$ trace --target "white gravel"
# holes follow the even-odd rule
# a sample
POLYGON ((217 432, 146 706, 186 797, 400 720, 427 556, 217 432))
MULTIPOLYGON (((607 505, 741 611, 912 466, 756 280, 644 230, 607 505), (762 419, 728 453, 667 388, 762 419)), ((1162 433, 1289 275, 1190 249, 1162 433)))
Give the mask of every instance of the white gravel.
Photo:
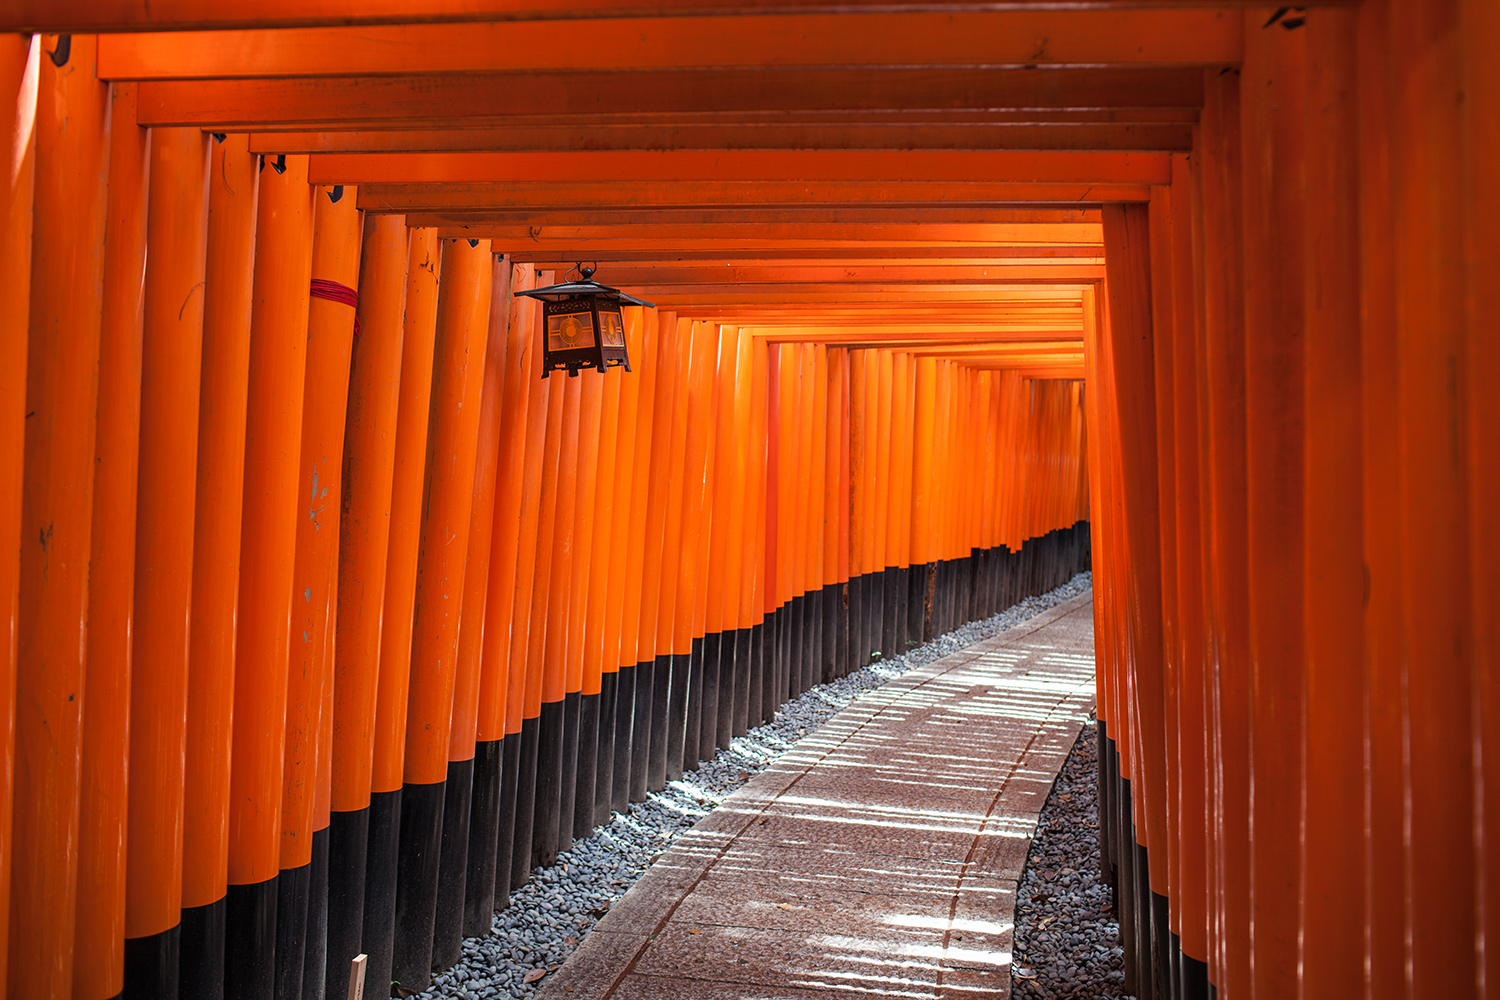
POLYGON ((733 740, 730 748, 642 802, 632 804, 628 813, 614 813, 610 823, 559 856, 555 866, 535 871, 530 882, 511 894, 510 906, 495 915, 490 936, 464 939, 462 960, 416 997, 484 1000, 529 997, 546 979, 525 984, 523 976, 538 969, 550 971, 561 965, 611 904, 622 897, 660 853, 754 775, 865 692, 875 689, 910 669, 933 661, 1016 625, 1053 606, 1091 589, 1091 573, 1085 572, 1047 594, 1029 598, 988 619, 968 623, 898 657, 876 663, 827 684, 818 685, 777 709, 775 720, 733 740))

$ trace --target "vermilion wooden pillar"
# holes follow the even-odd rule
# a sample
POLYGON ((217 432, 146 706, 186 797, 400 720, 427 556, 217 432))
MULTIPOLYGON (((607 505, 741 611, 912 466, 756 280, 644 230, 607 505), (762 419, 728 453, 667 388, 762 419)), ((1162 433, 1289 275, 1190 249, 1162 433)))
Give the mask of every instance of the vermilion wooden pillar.
MULTIPOLYGON (((297 468, 298 487, 285 754, 282 771, 282 808, 277 958, 278 998, 301 997, 305 965, 312 963, 317 991, 323 990, 326 952, 327 827, 315 810, 320 774, 319 746, 325 726, 331 731, 332 717, 325 719, 323 710, 333 672, 334 615, 337 598, 338 525, 342 506, 343 458, 354 319, 353 306, 317 297, 310 298, 302 417, 297 468)), ((362 217, 355 207, 355 190, 322 187, 315 191, 312 279, 354 288, 358 280, 362 217)))
MULTIPOLYGON (((580 399, 576 423, 577 446, 569 535, 573 566, 566 578, 565 612, 568 627, 559 665, 563 671, 566 700, 562 792, 558 823, 558 850, 570 850, 573 844, 582 765, 590 761, 597 741, 597 699, 584 700, 583 649, 587 631, 588 582, 592 571, 592 549, 593 507, 598 485, 598 454, 603 394, 603 378, 575 380, 580 399)), ((584 820, 591 819, 592 804, 590 800, 584 820)))
POLYGON ((115 84, 111 100, 110 181, 106 221, 93 520, 90 561, 89 626, 85 688, 96 696, 84 716, 78 865, 79 901, 75 933, 74 990, 77 997, 114 997, 124 987, 126 797, 128 785, 130 695, 131 633, 134 610, 137 465, 139 444, 147 190, 149 174, 150 132, 135 125, 135 85, 115 84))
POLYGON ((223 988, 227 876, 230 763, 246 431, 254 245, 259 183, 256 157, 248 152, 248 137, 240 135, 210 144, 208 219, 193 546, 193 586, 189 634, 181 937, 179 988, 184 997, 219 997, 223 988))
POLYGON ((1363 609, 1363 667, 1369 688, 1364 708, 1366 758, 1364 782, 1368 841, 1365 853, 1365 991, 1370 1000, 1392 1000, 1406 995, 1405 921, 1396 917, 1406 879, 1403 770, 1405 750, 1401 665, 1404 624, 1399 609, 1403 548, 1391 543, 1399 531, 1399 496, 1389 485, 1397 480, 1397 331, 1394 302, 1395 283, 1394 208, 1391 186, 1389 3, 1365 3, 1358 12, 1359 219, 1362 514, 1363 547, 1369 590, 1363 609))
POLYGON ((1247 46, 1242 86, 1245 331, 1250 669, 1252 989, 1259 1000, 1283 996, 1297 988, 1299 864, 1304 633, 1303 628, 1304 304, 1306 31, 1262 32, 1253 14, 1247 13, 1247 46))
POLYGON ((619 431, 621 393, 627 373, 620 368, 612 368, 603 375, 597 443, 597 472, 583 543, 591 547, 583 642, 580 653, 584 721, 574 819, 574 838, 586 838, 594 827, 608 821, 614 762, 614 732, 618 705, 617 636, 611 644, 606 642, 609 596, 614 574, 623 574, 623 546, 628 533, 617 513, 624 513, 624 505, 618 507, 621 445, 619 431), (613 557, 617 551, 622 557, 616 566, 613 557), (606 653, 607 644, 616 647, 606 653))
POLYGON ((1201 136, 1205 330, 1202 364, 1206 381, 1208 453, 1206 471, 1210 480, 1209 563, 1210 622, 1214 655, 1211 685, 1210 753, 1214 762, 1216 955, 1210 971, 1213 984, 1232 996, 1249 996, 1250 941, 1248 715, 1249 679, 1246 508, 1243 256, 1240 169, 1240 83, 1236 76, 1207 74, 1201 136))
POLYGON ((673 349, 669 352, 664 341, 658 372, 658 391, 670 383, 674 388, 666 422, 655 427, 653 449, 660 448, 664 455, 664 492, 661 498, 661 553, 656 583, 659 593, 654 628, 650 631, 654 644, 655 656, 653 676, 652 721, 647 768, 647 790, 661 791, 671 773, 672 733, 683 718, 673 715, 672 688, 686 673, 686 660, 679 662, 674 647, 679 568, 682 548, 681 525, 689 418, 687 401, 692 352, 692 321, 682 316, 673 317, 673 349))
MULTIPOLYGON (((10 903, 8 993, 15 996, 71 995, 77 883, 78 820, 88 568, 91 540, 96 395, 98 383, 109 127, 109 87, 95 79, 97 38, 77 35, 67 56, 41 58, 35 121, 36 162, 25 399, 25 423, 15 701, 14 809, 9 842, 13 853, 10 903)), ((58 39, 48 39, 45 48, 57 52, 58 39)))
MULTIPOLYGON (((0 297, 13 305, 0 318, 0 352, 13 361, 0 370, 0 535, 7 547, 0 559, 0 829, 12 829, 15 747, 15 700, 19 622, 19 549, 9 547, 18 537, 22 520, 22 485, 28 361, 35 143, 35 131, 25 125, 35 118, 41 53, 39 36, 11 35, 0 41, 0 160, 15 165, 0 185, 0 257, 12 263, 0 271, 0 297)), ((11 880, 12 840, 0 837, 0 981, 8 982, 9 904, 11 880)))
POLYGON ((726 455, 720 467, 730 482, 729 508, 724 517, 727 539, 724 624, 727 631, 724 657, 727 664, 732 656, 732 691, 722 687, 720 698, 729 702, 727 737, 722 712, 719 734, 720 746, 728 746, 728 740, 747 731, 754 670, 751 641, 754 622, 750 611, 756 544, 750 532, 756 516, 752 483, 751 383, 753 375, 753 337, 742 328, 726 328, 734 331, 728 343, 721 342, 721 351, 732 351, 727 360, 721 352, 721 373, 727 364, 732 381, 722 405, 732 403, 731 456, 726 455), (733 650, 727 647, 728 635, 733 635, 733 650))
MULTIPOLYGON (((406 716, 400 843, 397 853, 396 932, 392 979, 410 988, 425 988, 431 977, 441 835, 449 758, 459 622, 467 554, 469 525, 492 276, 489 241, 480 240, 474 247, 462 240, 442 240, 427 456, 413 613, 410 679, 406 716)), ((467 781, 467 772, 454 777, 467 781)))
POLYGON ((344 433, 335 635, 332 684, 334 693, 330 817, 326 997, 347 994, 349 964, 362 948, 381 630, 390 537, 407 279, 409 235, 404 216, 374 215, 365 218, 358 280, 360 335, 353 340, 344 433))
POLYGON ((1468 650, 1472 593, 1470 587, 1466 371, 1463 164, 1463 43, 1458 0, 1392 0, 1390 27, 1392 188, 1394 201, 1397 493, 1400 501, 1401 611, 1406 630, 1402 656, 1406 718, 1406 922, 1408 992, 1415 998, 1462 995, 1476 983, 1473 694, 1468 650))
POLYGON ((675 524, 679 547, 676 598, 672 635, 674 672, 679 665, 685 667, 680 676, 674 674, 671 707, 673 724, 668 743, 668 779, 675 780, 697 764, 697 740, 701 723, 702 673, 702 637, 696 628, 699 608, 704 597, 703 556, 709 537, 707 518, 711 512, 711 496, 705 490, 712 473, 713 394, 716 374, 717 330, 712 323, 694 322, 691 329, 686 405, 687 426, 684 440, 681 513, 675 524))
MULTIPOLYGON (((1500 99, 1500 69, 1489 54, 1500 31, 1496 6, 1467 0, 1461 6, 1465 104, 1464 121, 1467 159, 1463 193, 1466 224, 1466 350, 1469 374, 1467 443, 1468 447, 1471 587, 1472 669, 1476 685, 1482 776, 1500 773, 1496 733, 1500 725, 1500 690, 1495 686, 1500 653, 1500 540, 1494 520, 1483 513, 1500 507, 1500 486, 1496 463, 1488 459, 1500 432, 1500 400, 1489 388, 1500 373, 1500 354, 1485 317, 1496 314, 1497 287, 1488 277, 1500 263, 1492 233, 1500 217, 1500 206, 1491 179, 1500 168, 1500 133, 1495 116, 1486 112, 1500 99)), ((1495 858, 1500 839, 1500 796, 1493 793, 1493 781, 1481 778, 1480 857, 1481 871, 1480 934, 1485 946, 1479 977, 1487 996, 1500 994, 1500 949, 1493 945, 1500 933, 1500 865, 1495 858)))
POLYGON ((1207 846, 1210 839, 1206 770, 1208 766, 1205 703, 1207 665, 1210 655, 1203 616, 1204 567, 1202 436, 1198 391, 1201 360, 1201 298, 1195 259, 1192 167, 1186 154, 1173 156, 1172 213, 1172 253, 1175 332, 1172 405, 1174 409, 1175 481, 1171 489, 1177 539, 1177 604, 1165 612, 1175 616, 1180 671, 1178 746, 1180 771, 1177 802, 1172 803, 1181 828, 1180 894, 1173 900, 1184 957, 1182 976, 1185 998, 1201 997, 1207 993, 1209 878, 1207 846))
POLYGON ((502 403, 510 344, 509 325, 514 304, 510 293, 511 265, 502 255, 490 256, 490 288, 477 435, 468 541, 459 629, 452 716, 448 747, 449 769, 456 778, 447 784, 440 864, 439 903, 434 942, 434 966, 447 968, 460 959, 470 876, 480 877, 470 863, 471 823, 474 818, 476 781, 490 777, 488 771, 481 776, 477 741, 482 651, 494 523, 502 403))
MULTIPOLYGON (((718 747, 728 747, 732 725, 734 686, 734 649, 737 617, 730 613, 727 594, 740 567, 745 541, 741 534, 731 535, 730 526, 734 518, 735 497, 743 484, 735 479, 735 396, 737 327, 717 324, 715 331, 717 338, 714 395, 715 415, 713 477, 709 484, 713 514, 706 529, 709 533, 705 565, 707 577, 704 589, 704 707, 700 725, 698 759, 712 760, 718 747)), ((738 512, 742 526, 743 505, 738 512)))
MULTIPOLYGON (((528 394, 514 592, 509 643, 509 679, 506 712, 506 739, 518 742, 517 779, 508 881, 512 889, 527 882, 532 866, 532 843, 541 696, 541 662, 530 655, 533 624, 534 589, 544 573, 538 559, 544 462, 550 421, 552 380, 537 379, 541 366, 539 356, 532 352, 525 377, 534 380, 528 394)), ((539 337, 537 308, 523 305, 520 315, 530 338, 539 337)), ((549 276, 544 273, 535 279, 540 284, 549 283, 549 276)))
POLYGON ((544 480, 542 539, 537 559, 547 561, 547 583, 536 606, 542 627, 541 635, 533 634, 533 651, 538 655, 542 675, 535 827, 533 832, 534 866, 551 867, 561 846, 561 823, 566 775, 567 740, 570 731, 576 734, 578 697, 569 698, 566 653, 570 627, 571 593, 569 588, 576 554, 573 547, 579 473, 579 438, 583 398, 582 383, 569 377, 553 389, 553 397, 562 399, 553 423, 549 412, 548 451, 548 476, 553 485, 550 505, 544 480))
POLYGON ((1172 398, 1178 336, 1174 306, 1175 280, 1172 259, 1175 232, 1170 187, 1153 187, 1149 208, 1152 348, 1155 401, 1156 472, 1157 478, 1161 599, 1163 722, 1163 774, 1162 799, 1152 807, 1160 813, 1165 835, 1165 853, 1152 859, 1152 875, 1157 887, 1152 916, 1153 943, 1168 965, 1158 973, 1162 988, 1170 993, 1174 969, 1178 962, 1180 918, 1175 901, 1181 894, 1181 844, 1175 806, 1178 800, 1181 771, 1178 736, 1180 730, 1181 664, 1177 631, 1177 549, 1175 497, 1176 421, 1172 398))
MULTIPOLYGON (((493 515, 481 637, 482 642, 476 727, 474 796, 465 897, 464 934, 475 935, 488 932, 492 912, 507 902, 510 884, 510 845, 513 832, 519 748, 519 711, 514 711, 517 739, 509 739, 508 718, 523 696, 524 664, 512 664, 510 653, 517 579, 529 406, 534 382, 535 335, 532 300, 492 292, 492 307, 508 311, 497 447, 493 515)), ((512 292, 532 288, 534 271, 530 266, 506 263, 508 276, 498 287, 512 292)))
POLYGON ((626 387, 627 399, 632 391, 635 396, 634 455, 630 497, 632 523, 638 526, 630 532, 625 555, 625 589, 620 598, 620 660, 619 703, 631 702, 628 739, 618 723, 624 716, 617 716, 615 777, 611 796, 613 808, 622 809, 631 801, 644 795, 644 742, 649 726, 648 676, 652 669, 650 652, 646 647, 644 606, 652 596, 644 578, 649 540, 649 500, 655 487, 650 477, 655 457, 655 405, 658 399, 657 372, 661 341, 659 315, 653 308, 640 312, 641 365, 636 388, 626 387))
POLYGON ((208 194, 208 138, 197 129, 162 129, 153 134, 144 303, 144 353, 142 365, 139 488, 136 530, 134 652, 130 691, 130 737, 129 826, 127 835, 126 984, 132 995, 172 995, 178 988, 179 919, 182 903, 186 723, 194 526, 180 500, 195 490, 204 307, 208 194))
POLYGON ((393 475, 381 621, 364 913, 363 950, 370 956, 366 979, 375 982, 390 982, 394 948, 398 845, 400 830, 415 586, 423 515, 439 276, 442 261, 435 229, 412 229, 408 251, 393 475))
POLYGON ((1365 763, 1363 714, 1348 711, 1367 697, 1363 666, 1364 565, 1361 430, 1359 184, 1355 11, 1319 10, 1308 19, 1306 43, 1306 246, 1319 252, 1306 257, 1308 276, 1303 296, 1305 330, 1304 615, 1306 662, 1303 701, 1304 721, 1300 978, 1306 996, 1357 995, 1365 974, 1363 935, 1351 934, 1347 914, 1365 911, 1365 763))
MULTIPOLYGON (((621 377, 616 436, 615 497, 611 523, 610 570, 606 601, 602 657, 605 692, 613 677, 615 710, 611 761, 600 761, 600 786, 597 791, 595 821, 599 824, 606 822, 610 811, 622 811, 628 803, 631 737, 636 708, 634 680, 638 624, 640 532, 637 526, 644 512, 645 484, 644 464, 649 461, 649 427, 642 429, 643 372, 621 377), (602 784, 607 769, 610 778, 607 790, 602 784), (614 525, 632 525, 631 530, 621 530, 614 525), (632 617, 627 610, 633 605, 638 612, 632 617)), ((625 313, 625 336, 631 356, 645 358, 651 345, 645 339, 647 312, 632 308, 625 313)), ((604 752, 604 738, 601 731, 600 754, 604 752)))
POLYGON ((226 998, 259 998, 273 996, 281 825, 282 766, 284 757, 289 636, 299 483, 296 473, 300 447, 313 231, 312 190, 306 181, 307 157, 287 157, 284 172, 263 167, 257 225, 245 455, 244 501, 234 682, 225 971, 226 998))
POLYGON ((561 454, 564 440, 565 381, 553 385, 549 378, 539 498, 539 515, 529 615, 526 658, 528 673, 527 715, 537 718, 533 805, 525 871, 550 862, 545 852, 555 850, 556 812, 560 805, 560 769, 563 696, 560 665, 547 659, 549 635, 562 627, 550 613, 552 577, 567 572, 555 564, 561 454))

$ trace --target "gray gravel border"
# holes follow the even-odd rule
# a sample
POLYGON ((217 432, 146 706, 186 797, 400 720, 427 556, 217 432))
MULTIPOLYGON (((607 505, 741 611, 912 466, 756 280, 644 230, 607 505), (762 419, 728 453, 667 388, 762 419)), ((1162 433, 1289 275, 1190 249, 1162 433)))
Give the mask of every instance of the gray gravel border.
POLYGON ((658 855, 744 783, 857 698, 916 667, 948 655, 1012 627, 1091 588, 1091 573, 1085 572, 1047 594, 1029 598, 988 619, 968 623, 898 657, 876 663, 827 684, 818 685, 777 709, 774 721, 733 739, 731 747, 621 814, 561 855, 553 867, 535 871, 530 882, 511 894, 510 906, 495 915, 490 936, 464 939, 462 961, 435 978, 434 984, 416 997, 467 1000, 523 999, 531 996, 546 978, 524 983, 526 974, 557 969, 604 913, 632 887, 658 855))
POLYGON ((1012 1000, 1134 1000, 1125 990, 1118 923, 1112 911, 1112 892, 1099 876, 1097 785, 1098 763, 1095 722, 1085 724, 1041 811, 1017 893, 1012 964, 1012 1000))

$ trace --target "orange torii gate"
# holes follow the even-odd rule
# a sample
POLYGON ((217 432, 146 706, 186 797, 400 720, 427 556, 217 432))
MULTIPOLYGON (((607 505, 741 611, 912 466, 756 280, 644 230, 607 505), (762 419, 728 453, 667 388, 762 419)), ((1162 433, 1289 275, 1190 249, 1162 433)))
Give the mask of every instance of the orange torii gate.
POLYGON ((1495 992, 1495 690, 1497 353, 1487 322, 1495 298, 1500 10, 1488 0, 1346 0, 1287 10, 1234 0, 1103 0, 1087 9, 877 3, 386 0, 17 0, 0 14, 0 506, 0 593, 9 627, 0 686, 0 969, 9 996, 341 996, 351 956, 368 952, 373 982, 421 987, 543 861, 811 686, 1056 583, 1090 558, 1095 572, 1103 790, 1101 862, 1115 882, 1130 985, 1140 997, 1452 997, 1495 992), (658 306, 625 311, 632 371, 541 381, 536 307, 509 294, 552 283, 581 261, 658 306))

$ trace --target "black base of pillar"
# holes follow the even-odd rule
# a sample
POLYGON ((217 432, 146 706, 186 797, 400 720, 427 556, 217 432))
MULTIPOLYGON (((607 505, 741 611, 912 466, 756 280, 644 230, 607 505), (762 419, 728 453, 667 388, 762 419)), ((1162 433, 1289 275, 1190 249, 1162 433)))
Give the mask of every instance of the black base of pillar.
POLYGON ((137 938, 126 938, 124 944, 124 969, 123 990, 118 996, 124 1000, 178 1000, 180 984, 179 975, 181 959, 181 924, 159 933, 137 938))
POLYGON ((388 992, 392 977, 397 887, 397 854, 399 849, 402 790, 372 793, 368 814, 368 831, 361 950, 367 954, 366 981, 376 990, 384 989, 388 992))
POLYGON ((595 788, 598 777, 598 750, 601 700, 599 693, 578 695, 578 735, 572 794, 570 848, 572 841, 583 840, 590 836, 595 826, 594 815, 595 788))
POLYGON ((595 746, 595 762, 592 826, 598 827, 609 823, 612 807, 615 755, 615 734, 618 717, 619 674, 615 672, 606 672, 601 675, 601 689, 598 699, 598 734, 595 746))
POLYGON ((684 769, 684 755, 689 697, 695 665, 691 649, 688 653, 673 654, 670 658, 669 695, 667 707, 667 717, 668 727, 666 736, 664 782, 656 788, 665 787, 665 781, 681 779, 684 769))
POLYGON ((558 850, 558 826, 561 807, 563 752, 565 721, 565 701, 541 703, 538 724, 538 748, 529 868, 548 867, 555 863, 558 850))
POLYGON ((504 740, 476 742, 471 787, 467 865, 464 883, 463 936, 481 936, 489 932, 495 907, 496 865, 504 752, 504 740))
POLYGON ((764 621, 754 624, 746 631, 745 682, 746 688, 745 715, 742 721, 737 719, 735 733, 741 736, 761 723, 763 712, 764 682, 762 677, 765 642, 765 625, 764 621))
POLYGON ((675 778, 680 778, 683 772, 697 767, 703 708, 703 678, 705 647, 705 636, 692 639, 685 677, 683 745, 675 778))
POLYGON ((558 853, 571 849, 574 838, 574 818, 579 771, 580 748, 583 737, 582 726, 582 692, 566 692, 563 701, 563 737, 560 775, 557 844, 558 853))
POLYGON ((439 856, 439 872, 435 912, 432 971, 443 971, 461 959, 469 848, 474 760, 470 759, 454 761, 448 763, 439 856))
POLYGON ((752 680, 754 674, 752 661, 753 627, 744 627, 734 630, 734 652, 725 656, 732 656, 733 668, 733 690, 730 709, 729 738, 742 735, 748 731, 752 680))
POLYGON ((329 849, 327 945, 324 996, 333 1000, 346 997, 350 964, 362 951, 361 940, 364 922, 367 855, 370 813, 366 808, 332 813, 328 829, 329 849))
POLYGON ((615 707, 614 758, 610 804, 611 811, 622 812, 629 808, 632 771, 632 742, 634 738, 634 727, 636 680, 636 665, 620 667, 617 676, 617 689, 615 707))
POLYGON ((277 930, 275 964, 276 970, 275 1000, 301 1000, 303 972, 307 943, 311 864, 280 871, 277 901, 277 930))
POLYGON ((307 924, 307 940, 303 971, 303 1000, 324 1000, 326 993, 326 981, 328 954, 329 874, 330 830, 326 827, 314 832, 312 839, 312 856, 309 883, 309 898, 307 924))
POLYGON ((224 970, 224 1000, 274 1000, 276 964, 278 877, 258 883, 228 886, 226 894, 224 970))
MULTIPOLYGON (((222 1000, 224 993, 225 959, 225 927, 227 911, 227 897, 222 897, 214 903, 183 909, 179 926, 180 934, 177 996, 182 1000, 222 1000)), ((131 994, 133 982, 127 957, 124 997, 139 996, 144 998, 156 995, 147 993, 131 994)))
POLYGON ((497 912, 509 906, 513 875, 513 858, 518 807, 523 738, 521 731, 506 734, 502 742, 501 781, 496 833, 494 895, 493 910, 497 912))
POLYGON ((655 682, 656 660, 638 661, 634 668, 635 679, 634 686, 635 693, 631 740, 628 800, 632 802, 645 800, 650 769, 650 748, 654 726, 652 716, 655 699, 655 682))
POLYGON ((716 756, 721 673, 721 653, 723 646, 724 632, 707 633, 700 641, 702 649, 701 662, 701 687, 700 710, 690 713, 690 718, 696 719, 696 744, 690 742, 684 758, 691 759, 695 768, 697 762, 710 761, 716 756))
POLYGON ((391 979, 406 988, 421 991, 431 984, 434 936, 446 785, 445 781, 425 784, 408 783, 403 786, 399 841, 397 851, 397 881, 394 942, 391 979))
POLYGON ((535 800, 540 750, 540 718, 534 717, 522 721, 517 778, 517 794, 514 812, 510 888, 511 892, 528 882, 533 865, 533 845, 535 822, 535 800))
POLYGON ((652 672, 652 704, 649 749, 646 774, 646 790, 659 791, 665 787, 666 781, 669 740, 668 735, 673 726, 670 714, 671 690, 673 682, 673 656, 664 652, 654 658, 652 672))

